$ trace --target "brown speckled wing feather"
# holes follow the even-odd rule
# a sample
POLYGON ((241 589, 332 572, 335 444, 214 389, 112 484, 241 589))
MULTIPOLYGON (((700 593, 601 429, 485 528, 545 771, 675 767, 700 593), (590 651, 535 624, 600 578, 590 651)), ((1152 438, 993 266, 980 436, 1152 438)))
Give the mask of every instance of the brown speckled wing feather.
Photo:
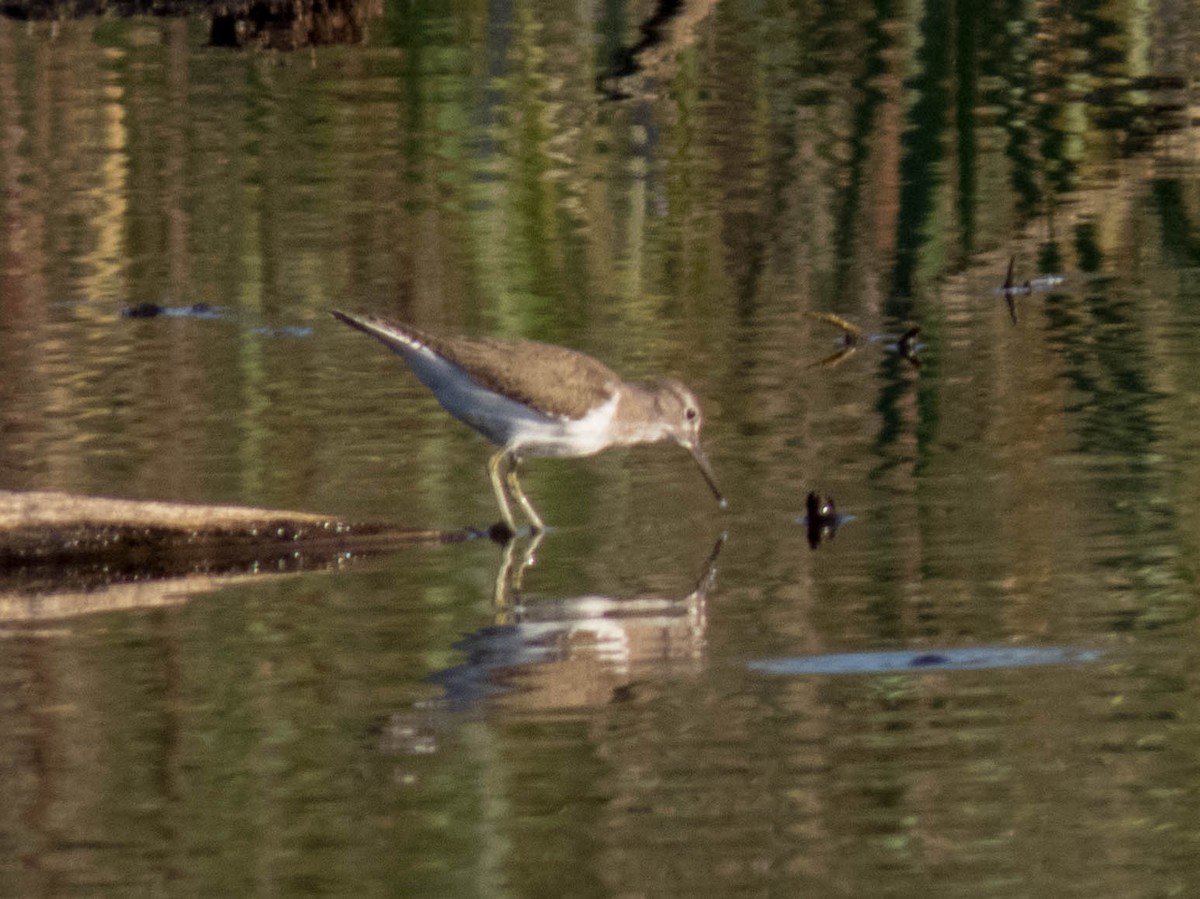
POLYGON ((456 337, 445 340, 422 334, 419 339, 435 352, 468 371, 476 382, 509 398, 523 403, 547 415, 576 419, 610 398, 619 381, 618 376, 604 364, 593 358, 564 347, 530 341, 516 341, 493 338, 456 337))
POLYGON ((480 385, 548 415, 576 419, 610 398, 620 379, 612 370, 598 360, 568 348, 531 341, 465 336, 440 337, 403 324, 372 316, 333 312, 338 319, 375 337, 396 350, 411 342, 423 345, 443 358, 464 369, 480 385))

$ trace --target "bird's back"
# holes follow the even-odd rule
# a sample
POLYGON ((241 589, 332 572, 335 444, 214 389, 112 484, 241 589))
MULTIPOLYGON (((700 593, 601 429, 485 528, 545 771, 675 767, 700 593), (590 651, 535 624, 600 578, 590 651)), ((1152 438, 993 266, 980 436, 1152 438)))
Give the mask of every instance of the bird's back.
POLYGON ((608 366, 586 354, 560 346, 532 341, 463 336, 441 337, 410 326, 377 317, 334 311, 333 315, 341 321, 376 338, 405 359, 421 380, 437 393, 439 388, 435 382, 439 377, 435 359, 449 363, 483 388, 548 416, 576 420, 610 399, 621 380, 608 366))

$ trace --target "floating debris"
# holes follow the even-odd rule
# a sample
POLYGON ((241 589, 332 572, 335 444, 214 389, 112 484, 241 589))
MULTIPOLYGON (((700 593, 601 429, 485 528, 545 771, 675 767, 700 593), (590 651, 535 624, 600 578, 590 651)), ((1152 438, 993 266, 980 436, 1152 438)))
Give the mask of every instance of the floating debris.
POLYGON ((1063 284, 1066 280, 1064 276, 1055 274, 1041 275, 1018 284, 1014 279, 1015 255, 1010 257, 1004 284, 1000 288, 996 288, 993 292, 1004 296, 1012 322, 1017 325, 1018 319, 1015 299, 1019 296, 1025 296, 1048 290, 1063 284))
POLYGON ((837 352, 809 366, 831 368, 841 364, 861 346, 867 344, 876 344, 897 353, 914 367, 919 368, 921 364, 918 353, 924 347, 916 341, 920 333, 919 325, 910 327, 899 336, 888 334, 868 334, 858 325, 833 313, 817 312, 808 312, 803 313, 808 317, 824 322, 840 329, 842 333, 838 339, 839 348, 837 352))
POLYGON ((806 515, 798 520, 806 527, 808 543, 813 550, 817 549, 821 543, 833 539, 842 525, 854 520, 854 516, 838 514, 834 497, 823 497, 811 491, 806 497, 806 515))
POLYGON ((914 367, 920 367, 921 363, 917 354, 920 347, 916 341, 921 329, 917 326, 913 326, 904 332, 896 343, 895 347, 897 352, 914 367))
POLYGON ((144 318, 167 317, 177 318, 218 319, 226 317, 225 311, 205 303, 198 303, 182 307, 170 307, 148 302, 123 308, 120 313, 123 318, 144 318))

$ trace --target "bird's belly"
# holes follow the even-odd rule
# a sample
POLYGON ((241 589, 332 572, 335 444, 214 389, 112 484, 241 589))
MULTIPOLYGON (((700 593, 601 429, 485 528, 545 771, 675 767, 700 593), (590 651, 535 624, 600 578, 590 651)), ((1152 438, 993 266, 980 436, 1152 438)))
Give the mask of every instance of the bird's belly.
POLYGON ((542 422, 512 435, 507 443, 513 450, 525 455, 557 457, 576 457, 592 455, 606 448, 610 444, 604 428, 598 425, 593 415, 592 419, 567 420, 547 418, 542 422))
POLYGON ((452 415, 475 429, 493 443, 526 455, 545 456, 586 456, 598 452, 608 445, 608 428, 616 408, 615 397, 578 419, 546 415, 529 406, 483 387, 440 359, 409 358, 410 366, 422 381, 432 390, 443 407, 452 415))
POLYGON ((493 418, 484 425, 471 423, 484 434, 495 433, 503 438, 492 440, 525 456, 576 457, 595 454, 609 445, 608 426, 616 402, 607 403, 580 419, 573 419, 548 416, 510 400, 503 400, 509 406, 505 413, 493 418))

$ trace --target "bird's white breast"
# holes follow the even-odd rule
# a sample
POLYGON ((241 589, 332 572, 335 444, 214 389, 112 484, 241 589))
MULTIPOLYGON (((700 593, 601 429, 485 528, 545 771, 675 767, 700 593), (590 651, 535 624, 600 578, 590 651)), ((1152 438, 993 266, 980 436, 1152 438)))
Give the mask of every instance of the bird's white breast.
POLYGON ((412 371, 435 395, 443 407, 455 417, 477 429, 493 443, 529 455, 556 456, 584 456, 594 454, 609 445, 610 426, 618 401, 615 393, 581 418, 575 419, 548 415, 479 385, 460 367, 446 360, 421 344, 413 342, 403 354, 412 371))

